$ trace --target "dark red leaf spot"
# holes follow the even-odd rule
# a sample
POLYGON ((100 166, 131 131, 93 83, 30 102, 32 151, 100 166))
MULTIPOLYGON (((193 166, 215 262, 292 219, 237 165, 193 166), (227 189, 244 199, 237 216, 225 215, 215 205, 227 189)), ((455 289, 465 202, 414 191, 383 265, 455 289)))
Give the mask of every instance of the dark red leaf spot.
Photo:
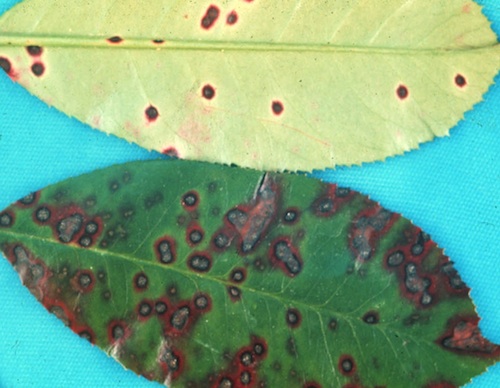
POLYGON ((209 296, 203 293, 197 293, 193 298, 193 306, 195 310, 205 313, 211 309, 212 304, 211 300, 209 296))
POLYGON ((78 271, 72 280, 72 284, 79 292, 86 293, 91 292, 95 284, 95 278, 92 272, 88 270, 82 270, 78 271))
POLYGON ((118 44, 122 42, 123 40, 124 39, 119 36, 114 36, 109 38, 106 40, 110 43, 114 44, 118 44))
POLYGON ((41 55, 43 51, 42 47, 34 45, 29 45, 31 46, 27 46, 26 49, 29 55, 35 57, 39 56, 41 55))
POLYGON ((456 385, 453 384, 448 382, 432 382, 428 384, 427 383, 426 388, 456 388, 456 385))
POLYGON ((236 302, 241 300, 241 291, 238 287, 232 286, 228 286, 227 288, 228 294, 230 298, 233 302, 236 302))
POLYGON ((210 100, 214 98, 216 93, 215 94, 215 90, 212 85, 206 84, 208 85, 203 86, 202 91, 202 95, 205 99, 210 100))
POLYGON ((193 247, 197 245, 202 242, 204 236, 204 232, 200 225, 197 223, 191 223, 187 229, 186 232, 186 242, 187 242, 189 246, 193 247))
POLYGON ((77 333, 80 337, 85 339, 89 341, 90 343, 94 344, 95 342, 95 336, 93 332, 90 328, 82 328, 77 331, 77 333))
POLYGON ((39 192, 34 192, 27 195, 21 199, 17 201, 17 204, 21 207, 25 207, 23 208, 29 207, 36 203, 38 201, 39 197, 39 192))
POLYGON ((455 83, 458 87, 462 88, 466 86, 467 85, 467 81, 465 77, 463 75, 459 74, 458 73, 455 77, 455 83))
POLYGON ((145 115, 148 121, 151 122, 155 122, 159 115, 157 108, 152 105, 151 105, 145 109, 145 115))
POLYGON ((11 75, 12 70, 12 66, 10 61, 6 58, 4 57, 0 57, 0 68, 4 70, 7 74, 11 75))
POLYGON ((169 309, 168 305, 168 301, 164 298, 159 300, 158 299, 155 303, 154 308, 156 314, 160 316, 164 315, 169 309))
POLYGON ((196 253, 192 254, 190 258, 188 260, 188 267, 194 271, 200 273, 204 273, 208 272, 211 268, 212 264, 212 260, 211 256, 206 253, 202 252, 200 253, 196 253))
POLYGON ((304 388, 321 388, 321 385, 316 382, 307 382, 304 384, 304 388))
POLYGON ((329 330, 334 331, 336 330, 338 326, 338 322, 336 318, 331 318, 328 325, 329 330))
POLYGON ((297 309, 292 308, 287 310, 285 317, 287 323, 289 327, 294 329, 299 327, 302 319, 301 314, 297 309))
POLYGON ((141 272, 135 275, 133 281, 134 287, 137 292, 141 292, 145 291, 148 287, 149 282, 148 278, 145 273, 141 272))
POLYGON ((277 116, 281 115, 283 113, 284 109, 283 103, 279 101, 275 100, 276 101, 273 101, 271 106, 273 113, 277 116))
POLYGON ((244 268, 235 268, 237 269, 233 269, 230 275, 230 280, 235 283, 241 283, 245 281, 246 277, 246 269, 244 268))
POLYGON ((397 89, 396 88, 396 93, 398 97, 401 100, 405 100, 407 97, 408 99, 409 93, 408 88, 404 85, 399 85, 397 89))
POLYGON ((169 148, 165 148, 162 152, 162 154, 173 158, 179 158, 179 154, 176 148, 174 147, 167 147, 169 148))
POLYGON ((270 250, 270 258, 274 265, 282 269, 285 274, 291 277, 297 276, 302 270, 303 265, 302 260, 299 255, 298 251, 287 238, 282 237, 275 240, 272 244, 270 250))
POLYGON ((148 318, 152 315, 153 311, 153 304, 151 301, 147 300, 143 300, 138 304, 137 309, 137 314, 139 318, 143 320, 148 318))
POLYGON ((227 15, 226 22, 229 25, 234 25, 238 20, 238 14, 235 12, 237 11, 232 11, 227 15))
POLYGON ((5 212, 0 213, 0 228, 6 228, 11 227, 14 223, 14 215, 10 212, 5 211, 5 212))
POLYGON ((366 313, 362 318, 363 321, 368 324, 377 324, 379 321, 380 320, 378 312, 374 311, 370 311, 366 313))
POLYGON ((213 27, 213 26, 218 18, 220 13, 219 8, 213 5, 210 5, 205 14, 202 18, 201 23, 202 28, 206 29, 207 30, 213 27))
POLYGON ((185 209, 190 211, 194 210, 197 206, 199 202, 199 197, 197 192, 195 191, 190 191, 183 195, 182 200, 182 204, 185 209))
POLYGON ((181 332, 188 326, 189 320, 191 316, 191 310, 189 306, 181 306, 176 310, 174 311, 170 319, 170 323, 173 329, 178 332, 181 332))
POLYGON ((33 212, 33 217, 36 222, 42 224, 46 223, 50 220, 52 215, 52 211, 49 207, 43 206, 42 206, 35 210, 34 214, 33 212))
POLYGON ((346 376, 352 376, 356 371, 356 365, 354 359, 349 355, 343 355, 339 358, 338 367, 339 369, 342 374, 346 376))
POLYGON ((31 70, 34 75, 38 77, 42 76, 43 75, 45 71, 45 67, 42 63, 38 62, 36 62, 31 66, 31 70))
POLYGON ((296 223, 299 217, 299 210, 296 208, 290 208, 286 210, 283 217, 283 221, 287 224, 291 225, 296 223))
POLYGON ((183 356, 180 351, 169 346, 165 345, 160 354, 159 358, 160 364, 162 368, 165 375, 170 379, 175 380, 181 375, 184 365, 184 360, 183 356))
POLYGON ((113 320, 108 325, 108 338, 109 342, 113 344, 117 342, 122 342, 130 335, 130 331, 128 327, 125 322, 121 321, 113 320))
POLYGON ((176 247, 175 242, 172 238, 168 237, 162 237, 156 241, 155 246, 155 250, 156 256, 159 262, 163 264, 171 264, 175 262, 176 258, 176 247))

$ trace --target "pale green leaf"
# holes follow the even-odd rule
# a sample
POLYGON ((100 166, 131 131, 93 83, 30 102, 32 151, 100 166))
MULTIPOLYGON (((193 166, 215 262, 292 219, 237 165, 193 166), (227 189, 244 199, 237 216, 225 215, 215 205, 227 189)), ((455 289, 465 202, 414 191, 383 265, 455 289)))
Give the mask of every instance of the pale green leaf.
POLYGON ((432 0, 234 1, 151 1, 147 2, 99 0, 26 0, 8 12, 0 19, 0 64, 10 76, 46 102, 90 125, 146 147, 187 158, 235 164, 265 169, 306 170, 378 160, 415 148, 421 143, 446 134, 486 92, 499 68, 500 49, 495 35, 476 2, 460 0, 432 0), (282 103, 283 111, 278 115, 272 112, 273 100, 282 103), (217 18, 208 30, 201 26, 217 14, 217 18), (213 87, 214 97, 209 89, 203 94, 205 84, 213 87))

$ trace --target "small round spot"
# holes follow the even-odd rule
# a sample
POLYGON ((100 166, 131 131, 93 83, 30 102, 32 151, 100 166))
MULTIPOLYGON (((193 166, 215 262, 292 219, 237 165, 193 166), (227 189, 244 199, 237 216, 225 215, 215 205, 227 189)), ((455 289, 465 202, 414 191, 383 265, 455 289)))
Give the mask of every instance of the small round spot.
POLYGON ((241 298, 241 291, 238 287, 232 286, 228 286, 227 289, 229 295, 232 301, 239 301, 241 298))
POLYGON ((109 190, 113 193, 114 193, 120 189, 120 183, 116 180, 114 180, 110 182, 109 186, 109 190))
POLYGON ((253 364, 255 360, 251 352, 249 351, 244 351, 240 356, 240 362, 243 366, 247 367, 253 364))
POLYGON ((31 70, 34 75, 38 77, 42 76, 43 75, 45 71, 45 67, 42 63, 38 62, 36 62, 31 66, 31 70))
POLYGON ((300 312, 296 309, 291 308, 293 309, 288 309, 286 313, 286 321, 290 328, 296 328, 300 326, 301 322, 301 316, 300 312))
POLYGON ((194 306, 197 310, 202 311, 204 311, 208 309, 210 305, 210 300, 207 295, 202 294, 198 294, 200 295, 195 296, 194 301, 194 306))
POLYGON ((370 325, 379 323, 380 318, 378 313, 374 311, 369 311, 371 312, 367 312, 362 318, 362 319, 365 323, 370 324, 370 325))
POLYGON ((407 87, 404 85, 399 85, 396 91, 396 93, 399 99, 403 100, 407 98, 409 96, 409 92, 407 87))
POLYGON ((210 100, 214 98, 215 96, 215 90, 211 85, 207 84, 202 89, 202 96, 206 99, 210 100))
POLYGON ((25 206, 28 206, 34 203, 37 197, 37 193, 30 193, 18 201, 21 204, 25 206))
POLYGON ((198 203, 198 196, 196 192, 195 192, 192 191, 185 194, 182 199, 182 203, 184 207, 190 210, 195 207, 198 203))
POLYGON ((92 273, 85 271, 80 272, 77 277, 79 286, 84 290, 89 290, 93 287, 94 281, 94 279, 92 273))
POLYGON ((241 283, 245 280, 246 276, 246 272, 244 268, 237 268, 233 270, 230 275, 230 280, 235 283, 241 283))
POLYGON ((91 246, 93 241, 91 237, 87 235, 83 235, 79 240, 79 245, 85 248, 87 248, 91 246))
POLYGON ((423 253, 424 249, 424 246, 421 244, 417 243, 417 244, 412 245, 411 250, 412 255, 417 256, 423 253))
POLYGON ((222 249, 227 248, 229 245, 229 237, 223 233, 220 233, 216 235, 213 240, 214 244, 217 248, 222 249))
POLYGON ((189 241, 194 245, 195 245, 201 242, 203 238, 203 232, 199 229, 193 229, 189 234, 189 241))
POLYGON ((150 302, 144 301, 140 303, 138 307, 138 314, 142 317, 146 317, 150 316, 153 310, 153 308, 150 302))
POLYGON ((162 39, 154 39, 152 42, 155 44, 163 44, 165 41, 162 39))
POLYGON ((81 338, 85 339, 90 342, 93 343, 93 336, 90 330, 83 330, 78 333, 78 334, 81 338))
POLYGON ((283 113, 284 109, 282 102, 276 100, 272 102, 272 110, 274 114, 279 116, 280 115, 283 113))
POLYGON ((10 74, 11 70, 12 72, 12 67, 11 63, 8 59, 4 57, 0 57, 0 68, 4 70, 5 73, 10 74))
POLYGON ((26 49, 29 55, 34 57, 39 56, 41 55, 43 51, 42 47, 34 45, 29 45, 31 46, 27 46, 26 49))
POLYGON ((240 375, 240 382, 244 385, 248 385, 252 382, 251 375, 248 371, 243 371, 240 375))
POLYGON ((387 259, 387 265, 390 267, 396 267, 400 265, 404 262, 405 258, 404 254, 403 252, 398 250, 390 255, 389 256, 387 259))
POLYGON ((467 85, 467 81, 463 75, 459 74, 458 73, 455 77, 455 83, 458 87, 462 88, 466 86, 467 85))
POLYGON ((329 321, 328 327, 331 331, 335 331, 337 329, 338 323, 337 319, 333 318, 329 321))
POLYGON ((197 272, 202 273, 208 272, 210 269, 212 264, 211 259, 207 254, 202 254, 198 253, 191 256, 189 260, 188 259, 188 264, 189 268, 197 272))
POLYGON ((254 344, 253 348, 254 352, 257 356, 261 356, 265 354, 266 352, 266 346, 263 344, 259 342, 258 342, 254 344))
POLYGON ((99 228, 98 224, 96 222, 92 221, 91 221, 87 223, 85 227, 85 232, 90 235, 93 235, 97 233, 99 228))
POLYGON ((238 20, 238 14, 235 12, 237 11, 232 11, 227 15, 226 22, 229 25, 234 25, 238 20))
POLYGON ((8 227, 12 226, 13 222, 13 216, 7 212, 4 212, 0 213, 0 227, 8 227))
POLYGON ((354 360, 351 356, 347 355, 344 355, 340 357, 338 365, 339 369, 343 375, 350 376, 355 373, 356 367, 354 360))
POLYGON ((145 113, 146 117, 149 122, 155 122, 159 115, 157 108, 152 105, 150 105, 147 109, 146 107, 145 113))
POLYGON ((157 301, 155 304, 155 310, 156 314, 161 315, 165 314, 167 312, 168 308, 167 304, 165 302, 161 301, 157 301))
POLYGON ((167 287, 166 292, 169 296, 173 297, 177 295, 178 293, 178 289, 176 285, 174 284, 172 284, 167 287))
POLYGON ((108 42, 112 43, 117 44, 121 43, 123 40, 124 39, 119 36, 115 36, 108 38, 108 42))
POLYGON ((111 335, 113 340, 118 340, 124 337, 125 335, 125 331, 124 326, 120 323, 116 323, 112 325, 111 330, 111 335))
POLYGON ((286 223, 292 224, 296 222, 298 218, 298 211, 295 209, 287 209, 285 213, 283 219, 286 223))
POLYGON ((142 272, 137 274, 136 274, 134 278, 134 283, 136 290, 141 291, 147 290, 149 281, 147 276, 142 272))
POLYGON ((333 213, 334 209, 334 203, 332 199, 328 197, 327 197, 320 199, 316 204, 316 211, 318 215, 323 216, 331 215, 333 213))
POLYGON ((230 378, 226 377, 222 377, 224 378, 221 378, 217 387, 218 388, 234 388, 235 386, 233 382, 230 378))

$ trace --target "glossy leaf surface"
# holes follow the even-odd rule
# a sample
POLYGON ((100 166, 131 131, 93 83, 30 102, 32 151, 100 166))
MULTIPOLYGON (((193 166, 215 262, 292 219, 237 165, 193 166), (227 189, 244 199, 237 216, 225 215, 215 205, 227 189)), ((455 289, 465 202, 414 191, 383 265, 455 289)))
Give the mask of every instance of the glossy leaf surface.
POLYGON ((0 64, 11 78, 48 103, 92 126, 152 149, 186 158, 220 162, 273 170, 306 170, 378 160, 418 147, 419 143, 445 135, 486 92, 499 68, 500 49, 495 35, 476 2, 461 0, 435 1, 426 0, 354 1, 341 0, 331 1, 310 0, 303 2, 261 0, 218 3, 204 0, 184 2, 153 0, 146 5, 135 1, 92 0, 84 2, 73 0, 28 0, 16 6, 0 19, 0 64))
POLYGON ((98 345, 129 368, 146 377, 175 387, 198 386, 228 387, 287 386, 293 387, 400 386, 401 381, 413 381, 415 386, 459 386, 500 358, 500 348, 483 338, 477 326, 478 319, 466 287, 446 256, 425 233, 402 217, 381 208, 378 204, 355 192, 301 176, 273 174, 191 162, 154 161, 117 166, 57 184, 27 196, 0 213, 0 246, 32 293, 76 333, 98 345))

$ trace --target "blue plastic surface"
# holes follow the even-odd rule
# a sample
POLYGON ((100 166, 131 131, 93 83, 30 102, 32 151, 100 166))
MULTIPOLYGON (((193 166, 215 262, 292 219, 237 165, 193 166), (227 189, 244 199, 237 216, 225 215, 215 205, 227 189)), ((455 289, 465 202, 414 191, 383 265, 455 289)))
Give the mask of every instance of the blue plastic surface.
MULTIPOLYGON (((472 295, 482 319, 480 325, 486 337, 500 344, 500 85, 495 85, 484 99, 452 132, 452 136, 423 145, 421 149, 386 161, 353 168, 342 168, 315 173, 320 177, 368 194, 387 208, 402 213, 430 234, 454 261, 465 282, 473 289, 472 295)), ((30 192, 70 177, 121 162, 159 158, 160 154, 148 152, 117 138, 93 130, 42 103, 4 75, 0 73, 0 210, 30 192)), ((20 283, 17 275, 6 260, 0 259, 0 387, 150 387, 154 384, 127 371, 99 350, 76 336, 38 303, 20 283)), ((467 388, 498 388, 500 384, 500 363, 473 381, 467 388)), ((482 0, 485 14, 492 20, 495 31, 500 34, 500 3, 496 0, 482 0)), ((0 14, 14 5, 18 0, 0 0, 0 14)))

